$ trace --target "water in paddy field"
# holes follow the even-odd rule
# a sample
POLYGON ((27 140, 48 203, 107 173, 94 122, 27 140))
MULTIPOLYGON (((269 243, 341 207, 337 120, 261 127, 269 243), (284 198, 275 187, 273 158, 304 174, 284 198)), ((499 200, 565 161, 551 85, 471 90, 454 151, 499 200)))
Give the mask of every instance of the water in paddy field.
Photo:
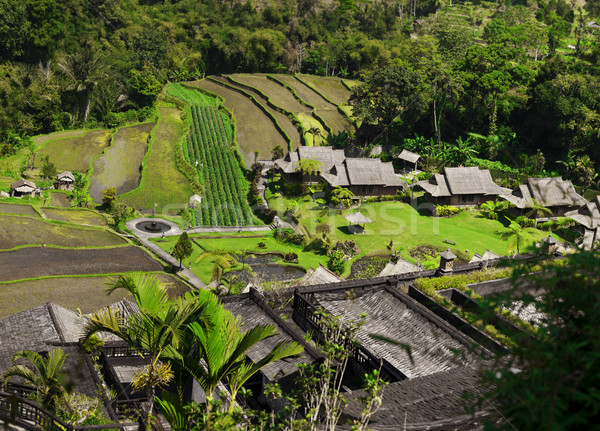
MULTIPOLYGON (((250 270, 255 273, 257 277, 264 281, 279 281, 294 280, 300 278, 305 275, 306 271, 300 267, 292 266, 288 266, 272 263, 272 262, 281 258, 279 254, 269 253, 267 254, 246 256, 243 260, 239 254, 234 256, 238 262, 243 263, 246 267, 250 267, 250 270)), ((237 276, 240 282, 248 283, 250 280, 247 270, 241 270, 231 271, 226 274, 229 276, 237 276)))

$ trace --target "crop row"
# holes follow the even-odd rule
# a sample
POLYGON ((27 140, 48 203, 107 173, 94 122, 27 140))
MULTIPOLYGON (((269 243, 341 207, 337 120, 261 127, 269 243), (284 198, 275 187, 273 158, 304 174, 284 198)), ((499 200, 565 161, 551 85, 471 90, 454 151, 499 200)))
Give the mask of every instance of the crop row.
POLYGON ((230 226, 252 224, 252 216, 246 199, 247 185, 237 161, 232 150, 233 143, 231 139, 232 133, 228 133, 220 112, 215 106, 196 103, 191 106, 191 129, 187 141, 187 151, 190 162, 197 167, 203 180, 205 188, 204 202, 196 213, 197 224, 230 226))

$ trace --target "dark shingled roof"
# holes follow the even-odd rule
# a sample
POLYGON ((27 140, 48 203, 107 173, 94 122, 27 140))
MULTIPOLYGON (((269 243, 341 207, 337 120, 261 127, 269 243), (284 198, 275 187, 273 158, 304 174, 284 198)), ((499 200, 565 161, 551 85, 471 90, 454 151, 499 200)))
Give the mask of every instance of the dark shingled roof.
POLYGON ((0 320, 0 376, 12 365, 12 356, 19 350, 30 350, 40 353, 59 347, 68 354, 65 364, 65 368, 69 373, 75 385, 75 390, 94 397, 96 386, 91 373, 85 363, 81 352, 78 346, 73 344, 78 338, 80 333, 78 329, 85 320, 76 313, 51 303, 47 303, 13 315, 0 320))
MULTIPOLYGON (((425 425, 421 428, 414 425, 444 420, 451 424, 453 418, 459 422, 461 417, 467 414, 469 408, 480 410, 475 403, 485 392, 484 388, 478 383, 479 375, 477 370, 470 366, 463 366, 429 375, 392 383, 385 387, 383 394, 383 402, 380 408, 370 419, 369 428, 374 430, 389 426, 397 426, 398 431, 402 429, 406 420, 407 429, 428 429, 425 425), (468 394, 470 398, 466 399, 463 396, 468 394)), ((364 390, 358 390, 344 396, 349 401, 344 410, 344 415, 352 419, 359 418, 364 408, 364 404, 359 401, 368 395, 364 390)), ((454 429, 452 426, 444 429, 454 429)))
MULTIPOLYGON (((256 363, 271 351, 278 343, 288 341, 297 341, 271 316, 262 308, 252 296, 252 294, 245 294, 234 297, 230 297, 223 301, 223 307, 236 316, 240 317, 245 327, 245 330, 249 330, 259 325, 274 325, 279 335, 277 335, 262 341, 253 346, 248 352, 248 356, 252 361, 256 363)), ((282 377, 295 373, 299 364, 312 362, 314 359, 309 356, 306 351, 301 356, 277 361, 266 366, 262 370, 263 374, 271 380, 276 380, 282 377)))
POLYGON ((376 356, 384 359, 409 378, 431 374, 476 362, 476 356, 468 351, 467 347, 424 316, 414 311, 396 296, 383 289, 373 289, 354 299, 348 299, 347 292, 315 292, 315 300, 334 316, 340 316, 343 322, 358 320, 363 312, 368 316, 356 335, 361 345, 376 356), (382 335, 411 346, 413 362, 403 347, 373 338, 370 334, 382 335), (464 356, 454 354, 455 351, 463 352, 464 356))
POLYGON ((398 159, 406 161, 410 163, 415 163, 419 160, 421 156, 419 154, 403 149, 401 153, 398 155, 398 159))

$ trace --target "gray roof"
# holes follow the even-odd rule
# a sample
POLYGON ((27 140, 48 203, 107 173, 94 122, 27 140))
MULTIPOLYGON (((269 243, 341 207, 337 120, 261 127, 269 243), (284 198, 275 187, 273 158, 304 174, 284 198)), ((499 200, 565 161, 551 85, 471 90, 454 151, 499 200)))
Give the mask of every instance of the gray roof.
MULTIPOLYGON (((459 429, 464 430, 479 429, 478 425, 471 427, 458 427, 450 426, 453 417, 459 422, 473 420, 467 413, 467 408, 474 408, 474 412, 482 409, 475 404, 483 396, 487 388, 480 383, 480 374, 477 369, 471 366, 461 366, 454 369, 392 383, 385 387, 381 408, 373 414, 369 422, 369 429, 405 429, 402 424, 406 424, 406 429, 419 430, 431 429, 442 430, 459 429), (447 426, 430 428, 426 424, 436 421, 444 421, 447 426), (465 399, 465 394, 471 395, 465 399)), ((361 389, 351 393, 347 396, 348 402, 343 412, 351 418, 359 419, 364 409, 364 404, 360 400, 368 396, 365 390, 361 389)))
MULTIPOLYGON (((288 341, 294 341, 292 337, 270 316, 258 304, 253 298, 246 294, 231 298, 223 301, 223 307, 236 316, 240 317, 245 330, 249 330, 259 325, 274 325, 278 334, 272 337, 265 339, 251 347, 247 354, 250 359, 255 363, 268 354, 278 343, 288 341)), ((298 357, 279 360, 264 367, 262 371, 269 379, 274 380, 295 373, 299 364, 312 362, 312 359, 305 352, 298 357)))
POLYGON ((369 290, 357 297, 349 299, 346 291, 334 292, 314 292, 314 298, 325 310, 335 316, 340 316, 342 323, 358 320, 363 313, 367 315, 365 322, 358 331, 356 337, 362 346, 377 357, 384 359, 410 379, 474 363, 477 355, 468 351, 468 347, 431 321, 426 315, 416 312, 402 300, 384 289, 369 290), (371 334, 386 336, 411 346, 413 361, 402 346, 386 342, 372 337, 371 334), (456 350, 462 353, 455 354, 456 350))
POLYGON ((445 167, 444 174, 450 191, 453 195, 476 194, 493 195, 501 193, 500 187, 493 182, 490 172, 488 169, 481 170, 477 167, 445 167))
POLYGON ((369 223, 373 222, 369 218, 365 216, 358 210, 359 211, 346 215, 345 214, 345 219, 352 224, 356 225, 367 224, 365 223, 369 223))
POLYGON ((570 218, 576 221, 584 226, 589 229, 595 229, 600 226, 600 196, 597 196, 596 198, 586 204, 582 206, 578 209, 566 213, 565 216, 570 218))
POLYGON ((406 161, 410 163, 415 163, 419 160, 421 156, 419 154, 403 149, 401 153, 398 155, 398 159, 406 161))
POLYGON ((344 161, 345 157, 344 150, 336 150, 329 146, 319 146, 317 147, 301 146, 295 151, 289 152, 287 156, 282 159, 275 160, 274 164, 285 172, 290 173, 296 172, 298 160, 311 159, 319 161, 322 164, 321 171, 328 171, 333 165, 340 164, 344 161))
POLYGON ((527 183, 532 197, 540 204, 546 206, 577 206, 584 205, 588 202, 582 196, 577 193, 571 181, 564 180, 560 177, 548 178, 529 178, 527 183))
POLYGON ((380 155, 383 151, 383 149, 381 145, 376 145, 372 147, 372 148, 369 155, 371 156, 375 156, 380 155))
POLYGON ((484 262, 486 261, 500 258, 501 256, 494 253, 488 250, 487 249, 483 255, 479 255, 478 253, 475 253, 471 260, 470 259, 469 263, 484 262))
POLYGON ((308 272, 295 284, 301 286, 309 286, 321 284, 336 283, 344 280, 339 276, 320 264, 316 269, 310 268, 308 272))
POLYGON ((423 180, 415 184, 420 187, 425 191, 434 197, 447 197, 451 196, 445 177, 441 174, 435 174, 428 180, 423 180))
POLYGON ((329 170, 323 170, 321 177, 327 181, 332 186, 344 186, 353 185, 357 186, 366 185, 374 185, 390 187, 406 187, 406 183, 398 177, 395 173, 391 162, 382 162, 377 158, 346 158, 343 163, 334 165, 329 170))
POLYGON ((69 181, 74 182, 75 180, 75 178, 73 174, 69 171, 65 171, 57 175, 57 180, 62 181, 69 181))
POLYGON ((457 258, 457 256, 448 249, 446 251, 442 252, 438 255, 441 255, 439 256, 445 259, 450 260, 457 258))
POLYGON ((78 346, 63 344, 75 342, 79 339, 80 329, 86 320, 78 314, 52 303, 46 303, 10 316, 0 320, 0 375, 11 366, 14 353, 21 350, 29 350, 39 352, 49 351, 53 348, 59 347, 68 354, 65 364, 65 368, 70 374, 74 381, 76 390, 90 396, 95 396, 96 386, 90 371, 83 362, 82 353, 78 346))
POLYGON ((402 259, 398 259, 397 263, 389 262, 381 272, 378 276, 379 277, 394 275, 404 274, 416 272, 420 269, 417 266, 407 261, 402 259))
POLYGON ((34 189, 36 188, 36 184, 34 182, 27 180, 23 179, 19 179, 19 180, 11 184, 11 189, 16 189, 20 187, 26 186, 31 188, 34 189))

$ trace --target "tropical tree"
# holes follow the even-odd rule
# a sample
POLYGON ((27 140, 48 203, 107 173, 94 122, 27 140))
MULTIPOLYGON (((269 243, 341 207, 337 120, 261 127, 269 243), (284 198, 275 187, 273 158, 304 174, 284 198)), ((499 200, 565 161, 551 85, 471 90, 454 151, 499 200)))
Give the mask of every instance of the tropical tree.
POLYGON ((594 182, 598 175, 595 170, 593 162, 590 158, 586 153, 585 155, 581 156, 576 159, 575 164, 573 171, 574 176, 576 180, 582 187, 584 191, 588 189, 594 182))
POLYGON ((123 289, 132 294, 140 312, 125 317, 120 310, 108 309, 92 314, 84 330, 84 341, 100 331, 116 335, 128 344, 146 362, 146 368, 136 376, 133 384, 134 388, 144 388, 148 399, 147 416, 149 425, 153 411, 153 402, 157 388, 166 386, 174 377, 170 363, 163 362, 163 358, 176 358, 180 356, 178 349, 184 340, 187 326, 191 321, 195 321, 199 326, 206 325, 207 302, 213 299, 199 293, 195 295, 187 294, 174 300, 169 300, 166 287, 154 277, 140 274, 119 277, 107 290, 108 295, 118 289, 123 289))
POLYGON ((485 215, 488 219, 497 220, 498 218, 498 213, 502 211, 506 208, 506 202, 502 201, 488 201, 481 204, 480 209, 485 215))
POLYGON ((449 161, 456 165, 462 165, 469 162, 472 158, 477 156, 478 152, 475 147, 473 142, 471 141, 470 137, 464 140, 460 137, 458 137, 455 142, 455 146, 451 147, 449 161))
POLYGON ((210 324, 206 327, 197 322, 190 323, 189 327, 196 343, 197 349, 183 356, 183 365, 199 383, 205 391, 207 399, 207 419, 206 428, 210 429, 210 411, 215 391, 219 382, 223 380, 228 383, 230 391, 230 399, 229 412, 233 411, 235 404, 235 398, 242 385, 257 372, 265 366, 278 360, 298 355, 303 351, 302 346, 294 342, 280 342, 269 353, 259 360, 252 362, 245 356, 251 347, 263 340, 277 335, 274 325, 260 325, 248 331, 242 330, 240 323, 231 313, 215 302, 209 311, 210 324))
POLYGON ((349 208, 352 204, 352 199, 355 195, 349 189, 339 186, 337 186, 332 190, 331 195, 331 200, 330 198, 332 204, 341 208, 349 208))
POLYGON ((316 175, 321 172, 322 164, 321 162, 315 159, 302 159, 297 162, 296 167, 302 174, 304 176, 308 176, 310 181, 314 175, 316 175))
POLYGON ((499 232, 502 238, 509 241, 509 249, 517 252, 515 254, 520 254, 521 249, 524 244, 532 240, 531 230, 527 228, 523 229, 518 223, 507 218, 509 222, 509 226, 501 229, 499 232))
POLYGON ((67 395, 67 391, 65 387, 68 381, 68 376, 65 370, 62 369, 67 356, 61 348, 52 348, 46 357, 43 357, 39 354, 35 352, 26 350, 20 351, 14 354, 12 360, 13 365, 5 372, 4 377, 6 386, 10 377, 19 377, 23 379, 34 387, 35 391, 34 399, 43 406, 51 411, 55 412, 58 403, 67 395), (30 362, 32 367, 14 363, 20 359, 24 359, 30 362))
POLYGON ((545 215, 552 217, 552 211, 548 208, 544 206, 535 199, 532 198, 530 202, 530 209, 524 215, 529 218, 533 216, 536 218, 542 217, 545 215))
POLYGON ((313 146, 315 146, 315 140, 317 136, 321 137, 322 135, 322 131, 320 128, 316 127, 312 127, 305 132, 308 133, 312 135, 313 139, 313 146))
POLYGON ((179 238, 173 249, 172 256, 179 260, 179 265, 181 270, 183 259, 187 258, 192 255, 193 250, 193 246, 191 241, 187 233, 188 232, 183 232, 179 238))

